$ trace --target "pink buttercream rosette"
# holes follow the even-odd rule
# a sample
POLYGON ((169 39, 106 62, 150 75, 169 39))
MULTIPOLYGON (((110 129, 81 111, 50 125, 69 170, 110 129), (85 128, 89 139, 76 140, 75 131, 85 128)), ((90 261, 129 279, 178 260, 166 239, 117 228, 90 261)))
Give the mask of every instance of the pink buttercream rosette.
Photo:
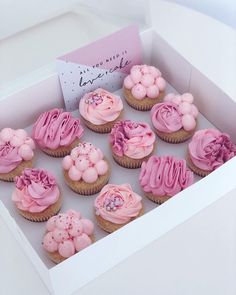
POLYGON ((49 256, 54 262, 58 263, 80 251, 92 244, 93 240, 94 226, 92 222, 88 219, 82 217, 79 211, 69 210, 65 213, 62 213, 52 217, 47 221, 46 226, 46 233, 43 239, 43 248, 47 251, 49 256))

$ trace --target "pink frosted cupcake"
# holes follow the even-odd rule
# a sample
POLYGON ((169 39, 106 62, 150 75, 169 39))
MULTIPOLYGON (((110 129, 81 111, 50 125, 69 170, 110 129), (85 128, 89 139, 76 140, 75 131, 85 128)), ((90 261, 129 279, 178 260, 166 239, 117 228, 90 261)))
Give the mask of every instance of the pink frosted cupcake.
POLYGON ((79 107, 79 111, 82 117, 84 122, 88 128, 96 132, 101 133, 109 133, 111 130, 115 122, 121 118, 123 107, 123 103, 120 97, 109 92, 103 89, 99 88, 92 92, 85 94, 80 100, 79 107))
POLYGON ((142 215, 143 211, 142 200, 141 196, 140 196, 134 192, 129 184, 116 185, 112 184, 107 184, 102 190, 95 200, 95 213, 98 224, 102 229, 110 233, 120 228, 138 217, 142 215))
POLYGON ((44 236, 42 245, 48 256, 54 263, 59 263, 79 252, 90 245, 94 242, 94 226, 92 222, 88 219, 83 218, 80 213, 73 210, 69 210, 65 213, 62 213, 52 217, 47 221, 46 226, 46 232, 44 236))
POLYGON ((83 142, 85 143, 80 143, 77 147, 72 150, 70 155, 66 156, 63 160, 62 164, 64 172, 64 177, 65 181, 70 188, 74 191, 82 195, 89 195, 94 194, 100 191, 104 185, 108 182, 110 175, 110 171, 108 162, 104 156, 101 150, 95 147, 91 143, 87 143, 83 142))
POLYGON ((35 145, 33 140, 27 135, 26 131, 22 129, 14 130, 10 128, 3 128, 0 133, 0 179, 6 181, 13 181, 16 176, 21 174, 21 173, 25 168, 29 167, 29 168, 33 166, 33 162, 35 145))
POLYGON ((62 157, 69 154, 72 149, 78 144, 80 139, 83 134, 83 129, 78 118, 73 118, 70 112, 64 112, 63 109, 52 109, 52 110, 42 113, 37 120, 33 127, 32 135, 35 140, 42 151, 51 156, 56 157, 62 157))
POLYGON ((127 168, 137 168, 141 166, 142 162, 148 158, 154 152, 155 146, 155 135, 148 124, 143 122, 135 122, 128 120, 123 120, 125 121, 120 121, 115 124, 111 132, 109 139, 111 144, 112 154, 115 161, 120 165, 127 168))
POLYGON ((194 133, 196 129, 197 123, 197 119, 198 111, 197 107, 193 103, 193 98, 192 94, 188 93, 184 93, 183 95, 176 95, 172 93, 166 96, 163 103, 156 104, 151 111, 151 119, 156 132, 158 136, 163 140, 170 143, 178 143, 183 142, 190 138, 194 133))
POLYGON ((128 104, 132 107, 138 110, 145 111, 150 110, 154 105, 162 100, 166 86, 166 81, 162 77, 161 72, 156 68, 152 66, 144 65, 136 65, 131 68, 130 74, 124 79, 124 86, 123 84, 124 94, 128 104))
POLYGON ((22 173, 22 175, 15 177, 15 189, 12 196, 12 199, 19 213, 25 218, 31 221, 45 221, 49 219, 53 215, 57 214, 61 207, 62 200, 59 189, 57 185, 56 180, 53 175, 45 170, 39 169, 32 169, 26 168, 22 173))
POLYGON ((236 145, 232 143, 229 135, 225 133, 221 133, 218 129, 205 129, 204 130, 200 130, 195 133, 191 141, 188 146, 187 162, 190 168, 198 175, 203 177, 207 175, 222 165, 227 161, 232 158, 236 155, 236 145))
POLYGON ((161 204, 187 187, 193 183, 194 179, 193 174, 191 170, 187 168, 186 161, 182 159, 178 159, 173 156, 165 156, 161 157, 155 156, 151 156, 147 162, 143 162, 140 173, 139 180, 141 187, 144 192, 146 197, 155 202, 161 204))

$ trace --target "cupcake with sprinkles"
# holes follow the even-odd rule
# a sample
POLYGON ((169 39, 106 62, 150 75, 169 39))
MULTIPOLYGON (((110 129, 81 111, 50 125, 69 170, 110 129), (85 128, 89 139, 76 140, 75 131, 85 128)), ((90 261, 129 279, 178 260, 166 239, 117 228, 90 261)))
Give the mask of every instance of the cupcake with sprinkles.
POLYGON ((123 87, 125 97, 128 104, 135 109, 142 111, 146 111, 151 109, 155 104, 161 101, 164 96, 166 86, 166 82, 163 78, 161 72, 157 68, 153 66, 143 65, 136 65, 131 68, 130 73, 124 80, 123 87))
POLYGON ((183 142, 192 137, 196 129, 197 125, 197 121, 198 111, 197 107, 193 103, 194 99, 191 93, 185 93, 181 95, 170 93, 165 97, 163 102, 158 104, 154 105, 151 111, 151 119, 157 135, 163 140, 170 143, 178 143, 183 142))

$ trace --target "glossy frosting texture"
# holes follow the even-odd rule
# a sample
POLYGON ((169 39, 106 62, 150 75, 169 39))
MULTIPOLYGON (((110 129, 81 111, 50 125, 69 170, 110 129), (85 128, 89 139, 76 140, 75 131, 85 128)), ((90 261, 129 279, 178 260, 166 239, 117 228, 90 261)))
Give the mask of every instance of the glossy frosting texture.
POLYGON ((60 147, 64 146, 68 146, 83 135, 83 129, 78 118, 73 118, 71 112, 64 112, 63 109, 58 109, 56 108, 41 114, 34 125, 32 135, 35 140, 41 148, 48 148, 54 150, 60 147))
POLYGON ((12 195, 12 199, 18 209, 34 213, 41 212, 43 211, 51 205, 55 203, 59 199, 60 193, 57 185, 56 180, 53 175, 45 170, 39 169, 30 169, 26 168, 22 173, 22 175, 15 178, 15 185, 16 187, 12 195))
POLYGON ((145 97, 152 98, 156 98, 158 97, 160 92, 165 90, 166 86, 166 83, 162 76, 161 72, 156 68, 152 66, 144 65, 136 65, 131 68, 130 74, 124 79, 124 87, 129 90, 130 90, 134 98, 141 100, 145 98, 145 97))
POLYGON ((186 161, 182 159, 178 159, 173 156, 165 156, 161 157, 155 156, 151 156, 148 161, 142 163, 139 179, 140 184, 144 192, 151 193, 156 196, 173 196, 179 192, 193 183, 193 172, 188 169, 186 165, 186 161))
POLYGON ((128 120, 123 120, 125 121, 120 121, 116 123, 112 129, 109 139, 112 147, 112 151, 118 156, 127 156, 134 159, 140 159, 145 157, 153 151, 155 139, 155 135, 148 124, 143 122, 137 123, 139 122, 135 122, 128 120))
POLYGON ((101 125, 106 123, 111 122, 117 119, 123 109, 123 105, 122 101, 120 97, 100 88, 99 88, 94 91, 86 94, 80 99, 79 110, 82 117, 95 125, 101 125))
POLYGON ((26 131, 22 129, 14 130, 10 128, 3 128, 0 133, 0 173, 7 173, 13 170, 23 161, 27 161, 32 159, 34 155, 34 151, 35 147, 34 141, 27 135, 26 131))
POLYGON ((65 213, 62 213, 52 217, 47 221, 46 226, 46 233, 43 239, 43 246, 46 251, 51 253, 58 252, 62 257, 67 258, 87 247, 92 243, 91 236, 94 232, 94 227, 93 223, 89 220, 82 217, 80 213, 73 210, 69 210, 65 213))
POLYGON ((151 119, 154 126, 157 130, 162 132, 169 133, 176 132, 182 128, 187 131, 195 130, 196 124, 196 120, 198 113, 198 109, 193 103, 194 97, 189 93, 185 93, 181 95, 178 95, 171 93, 164 98, 164 102, 154 105, 151 111, 151 119))
POLYGON ((205 130, 200 130, 195 133, 188 147, 189 154, 191 159, 195 166, 203 170, 208 171, 212 171, 217 168, 236 155, 236 145, 233 144, 228 134, 222 133, 216 129, 203 129, 205 130))
POLYGON ((140 196, 134 192, 129 184, 116 185, 112 184, 107 184, 102 190, 99 194, 95 200, 95 213, 100 216, 104 219, 116 224, 123 224, 129 222, 133 218, 137 217, 142 209, 141 196, 140 196))
POLYGON ((63 159, 62 164, 64 170, 68 171, 68 175, 72 181, 78 181, 82 180, 87 183, 93 183, 97 180, 99 176, 106 174, 108 171, 108 163, 104 159, 103 153, 97 148, 90 143, 86 142, 81 143, 75 148, 71 152, 71 154, 67 156, 63 159))

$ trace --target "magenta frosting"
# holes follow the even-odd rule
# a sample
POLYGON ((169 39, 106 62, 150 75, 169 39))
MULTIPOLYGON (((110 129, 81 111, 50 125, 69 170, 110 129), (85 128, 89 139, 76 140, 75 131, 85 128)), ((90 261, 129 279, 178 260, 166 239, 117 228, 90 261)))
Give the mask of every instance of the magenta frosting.
POLYGON ((61 146, 67 146, 71 144, 75 140, 80 138, 83 134, 83 129, 78 118, 73 118, 70 112, 64 112, 63 109, 55 109, 57 108, 51 110, 40 115, 33 127, 33 137, 40 147, 44 148, 48 148, 54 150, 61 146))
POLYGON ((141 168, 139 179, 140 184, 144 192, 151 193, 156 196, 173 196, 193 183, 194 179, 193 172, 187 168, 186 161, 183 159, 178 159, 173 156, 165 156, 161 157, 155 156, 151 156, 147 162, 143 162, 141 168))
POLYGON ((221 133, 218 129, 205 129, 204 130, 200 130, 195 133, 188 147, 189 154, 191 159, 195 166, 206 171, 212 171, 219 167, 227 161, 236 155, 236 145, 232 143, 229 135, 225 133, 221 133))
POLYGON ((9 142, 3 145, 0 145, 0 173, 7 173, 13 170, 22 162, 22 158, 18 153, 18 147, 13 147, 9 142))

